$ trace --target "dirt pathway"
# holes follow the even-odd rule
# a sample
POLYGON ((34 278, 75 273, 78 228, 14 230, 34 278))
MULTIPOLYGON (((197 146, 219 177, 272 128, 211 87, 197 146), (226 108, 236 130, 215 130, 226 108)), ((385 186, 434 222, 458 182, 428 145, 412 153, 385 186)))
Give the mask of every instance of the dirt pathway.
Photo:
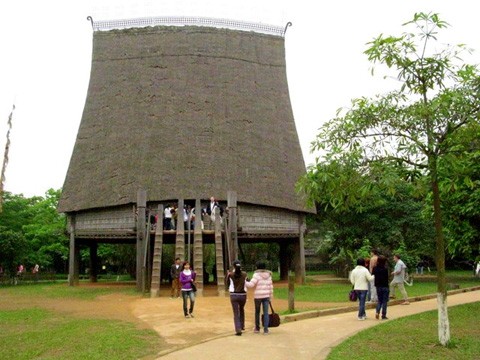
MULTIPOLYGON (((196 298, 194 312, 195 318, 185 319, 183 314, 182 299, 170 299, 167 295, 152 299, 140 299, 132 303, 133 315, 158 332, 167 345, 163 354, 228 335, 234 334, 233 315, 229 297, 219 297, 215 295, 215 289, 206 290, 205 296, 196 298)), ((345 306, 345 303, 339 303, 295 302, 296 309, 322 309, 345 306)), ((245 309, 247 330, 252 330, 254 325, 254 309, 253 294, 249 293, 245 309)), ((274 299, 275 310, 280 312, 288 309, 288 300, 274 299)))
MULTIPOLYGON (((249 328, 241 337, 230 335, 220 337, 216 339, 166 354, 159 354, 158 360, 164 360, 184 358, 207 359, 232 358, 261 360, 265 359, 288 360, 294 359, 313 360, 325 359, 332 348, 347 338, 366 328, 378 325, 381 321, 374 318, 374 310, 368 310, 366 314, 370 317, 365 321, 357 321, 356 312, 349 312, 286 323, 277 328, 272 329, 268 336, 253 333, 249 328)), ((389 307, 388 314, 390 320, 418 313, 436 309, 437 307, 436 299, 411 302, 409 306, 398 305, 389 307)), ((480 301, 480 290, 478 290, 449 296, 448 306, 480 301)), ((196 323, 189 326, 192 330, 197 327, 196 323)))

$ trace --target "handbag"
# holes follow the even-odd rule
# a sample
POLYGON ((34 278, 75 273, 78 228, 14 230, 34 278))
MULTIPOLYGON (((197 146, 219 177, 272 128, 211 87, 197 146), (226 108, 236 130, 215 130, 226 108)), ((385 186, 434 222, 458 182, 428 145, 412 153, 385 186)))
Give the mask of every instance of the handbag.
MULTIPOLYGON (((274 310, 271 301, 269 301, 270 308, 272 312, 268 314, 269 318, 269 322, 268 327, 278 327, 280 324, 280 317, 274 310)), ((262 326, 264 326, 264 318, 262 315, 261 319, 262 323, 262 326)))
POLYGON ((357 300, 357 294, 355 290, 353 288, 349 293, 349 300, 353 302, 356 302, 357 300))
POLYGON ((195 283, 193 282, 191 283, 191 287, 193 291, 193 292, 197 292, 197 288, 195 283))

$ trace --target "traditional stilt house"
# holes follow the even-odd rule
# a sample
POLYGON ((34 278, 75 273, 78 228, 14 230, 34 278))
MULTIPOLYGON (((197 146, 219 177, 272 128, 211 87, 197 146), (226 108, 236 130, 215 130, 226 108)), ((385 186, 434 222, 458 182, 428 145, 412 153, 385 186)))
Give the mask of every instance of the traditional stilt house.
POLYGON ((90 82, 84 110, 58 210, 67 214, 70 243, 69 282, 74 286, 78 281, 80 247, 90 247, 92 279, 96 279, 97 243, 136 243, 137 285, 139 290, 151 290, 152 295, 158 295, 163 244, 175 244, 175 255, 185 259, 187 239, 191 239, 194 266, 202 290, 203 243, 215 243, 218 290, 222 293, 225 266, 234 259, 244 242, 278 242, 281 276, 285 278, 289 269, 295 269, 298 281, 303 281, 305 272, 303 235, 305 227, 305 215, 312 211, 295 190, 295 182, 306 172, 290 103, 286 73, 284 36, 286 28, 232 21, 197 18, 152 18, 121 21, 93 22, 93 50, 90 82), (176 202, 180 210, 186 202, 196 207, 197 217, 211 196, 216 197, 226 210, 222 220, 218 215, 212 228, 201 227, 201 221, 196 221, 194 230, 186 230, 181 225, 175 230, 164 230, 160 224, 165 204, 176 202), (156 214, 160 215, 160 223, 153 230, 150 219, 156 214))

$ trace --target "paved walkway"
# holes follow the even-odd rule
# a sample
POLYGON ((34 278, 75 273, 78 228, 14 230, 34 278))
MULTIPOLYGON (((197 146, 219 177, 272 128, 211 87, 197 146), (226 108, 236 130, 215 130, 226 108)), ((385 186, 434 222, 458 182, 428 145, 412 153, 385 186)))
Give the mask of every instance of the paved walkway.
MULTIPOLYGON (((232 329, 230 333, 226 334, 224 329, 223 333, 204 340, 199 344, 187 347, 162 355, 158 359, 162 360, 175 359, 206 359, 210 360, 224 358, 253 359, 257 360, 268 359, 300 359, 304 360, 315 359, 325 359, 332 348, 347 338, 366 328, 374 326, 383 321, 374 319, 374 310, 370 308, 367 312, 368 319, 364 321, 357 321, 356 312, 349 312, 284 323, 280 327, 271 329, 271 333, 266 336, 262 334, 254 334, 249 327, 242 336, 235 336, 232 329)), ((388 308, 388 318, 392 319, 437 309, 436 299, 415 301, 408 305, 395 305, 388 308)), ((451 295, 447 299, 450 306, 480 301, 480 290, 451 295)), ((204 322, 196 318, 178 322, 185 333, 194 333, 196 328, 204 322)), ((222 326, 232 327, 233 322, 231 317, 228 321, 222 326)), ((215 313, 211 313, 211 317, 215 318, 215 313)), ((247 324, 251 322, 247 318, 247 324)))

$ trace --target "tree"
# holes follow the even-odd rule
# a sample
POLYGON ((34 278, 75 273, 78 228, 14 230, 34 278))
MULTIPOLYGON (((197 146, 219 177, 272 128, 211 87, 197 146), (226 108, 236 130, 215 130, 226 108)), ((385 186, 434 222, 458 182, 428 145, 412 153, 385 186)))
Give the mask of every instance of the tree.
POLYGON ((24 251, 27 245, 26 241, 22 234, 9 230, 2 226, 0 226, 0 258, 2 262, 0 265, 8 272, 10 276, 14 276, 16 272, 18 265, 23 264, 23 257, 24 251))
POLYGON ((62 270, 68 258, 69 240, 65 233, 66 223, 66 218, 64 214, 59 214, 56 209, 61 194, 61 190, 57 190, 49 189, 46 193, 44 198, 40 197, 35 197, 29 208, 29 218, 24 220, 24 224, 22 230, 29 244, 29 250, 27 261, 30 265, 38 264, 43 268, 63 265, 62 270))
POLYGON ((0 215, 0 226, 10 238, 15 237, 22 240, 26 243, 20 247, 15 246, 16 258, 22 260, 27 267, 31 267, 38 263, 43 268, 53 268, 60 271, 65 271, 65 263, 68 257, 69 242, 65 232, 65 227, 66 219, 64 215, 58 213, 56 209, 60 195, 60 190, 49 189, 44 197, 36 196, 29 198, 25 198, 22 194, 16 195, 6 192, 3 193, 4 202, 3 211, 0 215))
POLYGON ((454 257, 463 257, 470 260, 473 266, 474 260, 480 260, 480 151, 474 151, 480 147, 480 123, 474 126, 470 126, 464 129, 458 135, 460 141, 464 142, 466 147, 471 147, 472 151, 469 153, 459 154, 455 155, 455 160, 452 165, 444 166, 440 167, 441 174, 445 173, 447 178, 452 180, 450 183, 445 183, 441 189, 445 219, 446 235, 449 253, 454 257))
MULTIPOLYGON (((441 189, 452 182, 441 169, 450 165, 455 161, 455 156, 472 150, 455 136, 466 127, 478 124, 480 113, 480 77, 476 67, 461 63, 460 54, 467 49, 464 45, 448 46, 439 51, 432 45, 437 43, 437 32, 449 26, 435 14, 418 13, 403 26, 413 26, 418 33, 407 32, 398 37, 381 35, 369 43, 365 53, 373 64, 378 63, 396 71, 401 87, 389 93, 371 98, 364 97, 352 100, 352 107, 324 125, 312 145, 312 151, 321 151, 323 155, 318 158, 317 163, 347 163, 365 175, 370 175, 386 164, 400 164, 415 172, 425 175, 429 183, 429 193, 424 195, 426 200, 429 195, 432 202, 432 221, 435 233, 437 277, 437 294, 439 321, 438 334, 441 345, 447 345, 450 339, 445 272, 445 243, 442 220, 441 189)), ((358 193, 350 194, 349 187, 335 188, 335 206, 347 206, 352 201, 360 201, 368 195, 368 188, 357 198, 358 193)), ((302 181, 301 186, 312 202, 323 195, 315 192, 316 184, 302 181)))
MULTIPOLYGON (((392 255, 395 249, 401 248, 403 243, 405 251, 401 252, 402 258, 434 257, 434 238, 430 223, 423 215, 424 201, 416 196, 418 184, 423 179, 414 175, 397 166, 390 168, 384 166, 378 171, 371 169, 369 174, 362 174, 354 168, 350 168, 335 162, 328 164, 319 164, 310 170, 307 184, 315 183, 317 212, 316 219, 319 223, 316 234, 320 239, 317 249, 320 254, 328 254, 329 261, 334 267, 338 275, 346 275, 358 257, 369 255, 371 249, 376 248, 384 255, 392 255), (338 195, 348 186, 348 198, 338 195), (366 254, 360 250, 366 247, 366 242, 370 243, 366 254)), ((310 229, 318 224, 309 224, 310 229)))
POLYGON ((7 165, 8 165, 9 157, 8 158, 10 143, 10 134, 12 127, 12 122, 13 112, 15 109, 15 105, 13 105, 13 107, 8 119, 8 129, 6 138, 6 142, 3 161, 1 173, 0 178, 0 213, 2 212, 3 208, 3 196, 4 190, 5 176, 7 165))

